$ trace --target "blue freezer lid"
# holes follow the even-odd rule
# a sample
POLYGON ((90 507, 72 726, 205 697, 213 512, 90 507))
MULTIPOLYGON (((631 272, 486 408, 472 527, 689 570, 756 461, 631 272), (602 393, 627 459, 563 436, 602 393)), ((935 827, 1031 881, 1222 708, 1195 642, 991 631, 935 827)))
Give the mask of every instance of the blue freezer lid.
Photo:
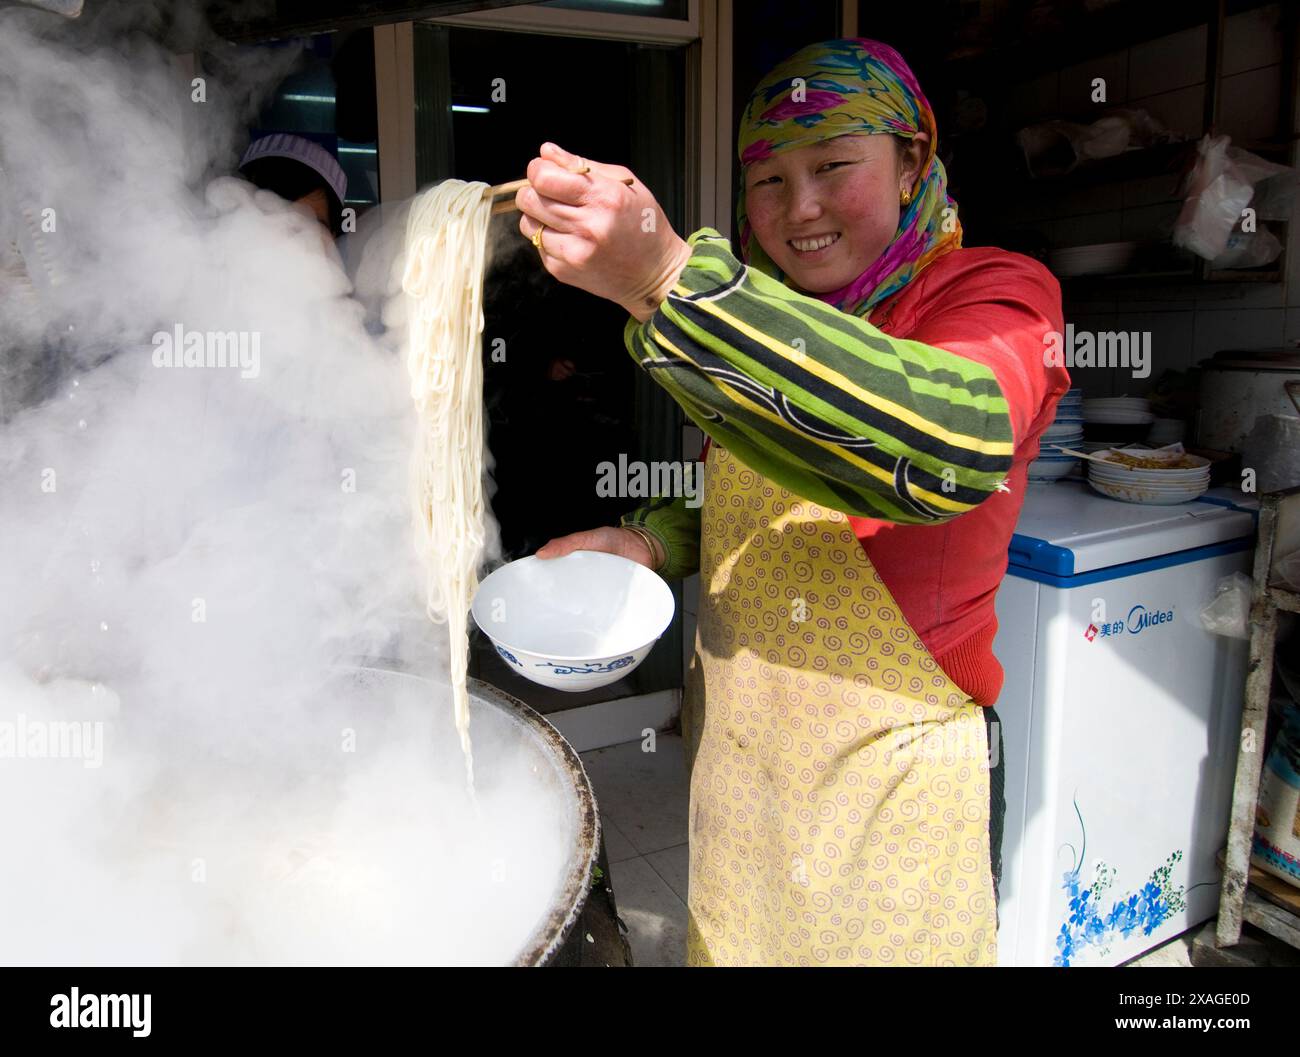
POLYGON ((1008 574, 1035 580, 1087 576, 1092 581, 1201 559, 1216 554, 1253 548, 1256 516, 1221 496, 1174 506, 1155 506, 1125 503, 1096 494, 1084 482, 1054 482, 1030 487, 1010 545, 1008 574))

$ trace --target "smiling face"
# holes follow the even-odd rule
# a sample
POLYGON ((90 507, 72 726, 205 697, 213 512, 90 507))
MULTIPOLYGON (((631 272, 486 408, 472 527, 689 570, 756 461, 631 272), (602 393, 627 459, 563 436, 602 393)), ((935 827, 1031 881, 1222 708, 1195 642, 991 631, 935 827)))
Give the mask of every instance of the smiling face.
POLYGON ((883 253, 896 234, 900 218, 902 190, 912 187, 929 139, 923 132, 906 144, 889 134, 853 134, 782 152, 748 166, 745 171, 746 211, 756 239, 773 262, 804 292, 822 293, 840 289, 854 280, 883 253))

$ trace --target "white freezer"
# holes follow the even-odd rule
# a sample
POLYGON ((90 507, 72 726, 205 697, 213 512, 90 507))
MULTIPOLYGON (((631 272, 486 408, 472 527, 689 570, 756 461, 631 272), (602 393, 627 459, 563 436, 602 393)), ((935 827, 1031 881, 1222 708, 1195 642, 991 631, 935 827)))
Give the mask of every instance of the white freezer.
POLYGON ((1199 625, 1198 613, 1223 575, 1250 571, 1255 522, 1251 512, 1214 497, 1172 507, 1139 506, 1107 499, 1072 481, 1031 486, 1010 550, 1008 573, 998 592, 995 650, 1007 677, 996 706, 1005 743, 1007 808, 1000 893, 999 962, 1005 965, 1114 965, 1136 956, 1217 913, 1220 875, 1214 857, 1226 840, 1248 643, 1212 635, 1199 625))

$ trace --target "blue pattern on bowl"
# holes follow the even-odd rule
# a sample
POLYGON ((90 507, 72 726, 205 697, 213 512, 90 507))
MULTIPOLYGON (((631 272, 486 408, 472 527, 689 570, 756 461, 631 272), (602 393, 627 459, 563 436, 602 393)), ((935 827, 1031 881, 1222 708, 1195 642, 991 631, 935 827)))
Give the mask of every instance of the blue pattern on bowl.
POLYGON ((634 659, 633 655, 628 655, 603 664, 596 663, 584 665, 580 664, 559 665, 552 662, 545 662, 534 666, 549 668, 557 675, 590 674, 603 674, 618 670, 632 664, 634 659))

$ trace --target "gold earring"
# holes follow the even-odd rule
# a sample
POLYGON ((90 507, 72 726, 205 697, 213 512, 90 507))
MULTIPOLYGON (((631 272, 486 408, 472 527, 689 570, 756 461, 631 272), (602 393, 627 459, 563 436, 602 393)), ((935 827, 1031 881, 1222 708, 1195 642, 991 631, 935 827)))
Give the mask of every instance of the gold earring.
POLYGON ((901 195, 901 204, 905 207, 911 204, 912 199, 912 195, 910 191, 904 190, 901 195))

